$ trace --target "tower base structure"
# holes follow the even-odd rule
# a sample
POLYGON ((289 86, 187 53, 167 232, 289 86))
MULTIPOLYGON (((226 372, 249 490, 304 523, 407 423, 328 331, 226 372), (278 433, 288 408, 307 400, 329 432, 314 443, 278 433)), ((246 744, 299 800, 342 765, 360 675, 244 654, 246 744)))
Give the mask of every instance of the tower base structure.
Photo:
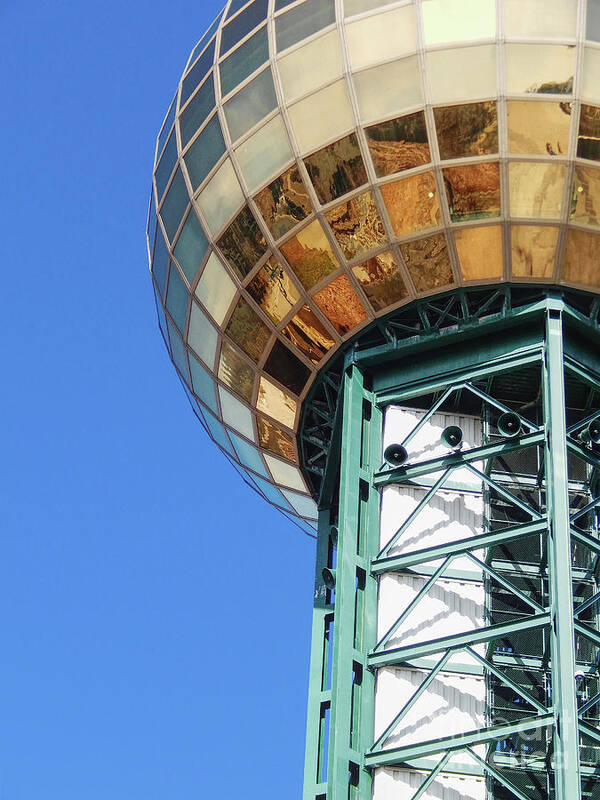
POLYGON ((600 635, 598 608, 600 601, 600 486, 600 333, 598 300, 584 293, 507 286, 454 293, 408 309, 356 342, 343 361, 323 373, 306 408, 302 429, 304 466, 320 496, 304 793, 304 800, 542 800, 582 800, 600 797, 600 635))

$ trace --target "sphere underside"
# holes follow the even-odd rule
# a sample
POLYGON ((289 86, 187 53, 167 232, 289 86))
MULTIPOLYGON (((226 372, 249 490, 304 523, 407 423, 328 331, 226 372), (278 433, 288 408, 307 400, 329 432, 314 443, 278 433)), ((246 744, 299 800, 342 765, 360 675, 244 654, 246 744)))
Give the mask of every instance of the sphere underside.
POLYGON ((253 487, 306 528, 314 525, 316 507, 300 469, 296 439, 302 403, 318 371, 346 341, 377 319, 418 298, 466 286, 506 282, 555 284, 600 291, 600 1, 587 0, 425 0, 384 4, 375 0, 251 0, 232 0, 193 51, 158 139, 148 229, 148 245, 160 325, 173 361, 194 408, 213 439, 241 469, 253 487))

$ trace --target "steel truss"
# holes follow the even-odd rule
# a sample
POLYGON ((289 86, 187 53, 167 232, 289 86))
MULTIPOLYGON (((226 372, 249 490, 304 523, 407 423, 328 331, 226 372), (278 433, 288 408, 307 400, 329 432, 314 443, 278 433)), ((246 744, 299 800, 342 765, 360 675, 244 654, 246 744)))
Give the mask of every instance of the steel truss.
POLYGON ((419 800, 444 772, 485 777, 488 798, 579 800, 600 796, 600 673, 600 636, 597 611, 600 600, 600 541, 598 529, 600 451, 585 433, 600 410, 600 337, 595 324, 559 297, 544 297, 498 318, 481 316, 468 337, 457 326, 441 341, 439 336, 354 349, 345 361, 342 401, 337 412, 339 428, 320 478, 321 494, 310 682, 304 800, 365 800, 372 797, 374 773, 383 768, 413 769, 423 777, 411 800, 419 800), (440 673, 455 670, 484 676, 487 688, 485 724, 477 729, 425 741, 389 743, 395 731, 440 673), (435 412, 463 409, 482 418, 482 444, 393 468, 381 463, 383 415, 390 404, 418 409, 422 417, 402 444, 406 446, 435 412), (416 643, 393 645, 394 634, 435 583, 447 577, 470 581, 476 573, 486 586, 486 614, 483 626, 416 643), (410 551, 396 549, 406 529, 432 498, 449 489, 460 492, 482 491, 486 508, 484 528, 468 537, 410 551), (375 692, 380 669, 401 664, 424 670, 426 678, 383 731, 374 738, 375 692), (391 572, 422 576, 424 585, 383 636, 377 634, 378 580, 391 572), (382 548, 379 533, 381 492, 390 485, 422 487, 423 498, 382 548), (521 431, 510 439, 497 433, 498 416, 510 410, 518 415, 521 431))

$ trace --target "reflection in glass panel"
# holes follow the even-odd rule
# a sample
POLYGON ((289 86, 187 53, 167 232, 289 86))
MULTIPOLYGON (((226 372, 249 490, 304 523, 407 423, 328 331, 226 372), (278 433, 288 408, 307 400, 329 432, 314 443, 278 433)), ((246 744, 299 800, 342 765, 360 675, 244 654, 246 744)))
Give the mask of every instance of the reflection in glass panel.
POLYGON ((570 229, 567 234, 567 240, 562 279, 566 281, 581 284, 585 286, 600 287, 600 236, 590 233, 573 229, 570 229))
POLYGON ((193 391, 196 396, 215 413, 218 413, 215 392, 215 385, 212 377, 197 360, 194 356, 190 354, 189 360, 193 391))
POLYGON ((180 116, 179 123, 182 144, 183 149, 188 144, 211 111, 215 105, 214 84, 212 76, 207 79, 180 116))
POLYGON ((265 253, 267 248, 264 237, 250 209, 246 206, 240 213, 217 242, 220 249, 230 266, 240 279, 246 276, 265 253))
POLYGON ((333 338, 311 308, 305 304, 283 330, 283 334, 307 357, 316 365, 335 342, 333 338))
POLYGON ((318 513, 316 504, 312 498, 283 489, 282 492, 286 498, 291 504, 294 509, 299 515, 316 519, 318 513))
POLYGON ((314 150, 323 142, 338 136, 353 128, 355 124, 353 111, 350 103, 346 81, 340 80, 297 102, 289 108, 289 118, 301 153, 308 153, 314 150))
POLYGON ((208 242, 203 230, 192 208, 188 215, 181 231, 174 249, 174 254, 188 281, 191 285, 202 262, 208 246, 208 242))
POLYGON ((551 226, 511 225, 512 274, 516 277, 539 278, 551 278, 553 274, 559 229, 551 226))
POLYGON ((353 272, 374 309, 379 311, 401 300, 408 295, 401 272, 391 252, 383 252, 369 259, 364 263, 353 268, 353 272))
POLYGON ((373 67, 354 74, 353 79, 359 106, 360 116, 364 123, 396 115, 406 110, 422 104, 423 100, 420 71, 417 56, 410 57, 373 67), (402 86, 402 91, 398 91, 398 86, 402 86))
POLYGON ((454 106, 439 107, 433 109, 441 159, 450 159, 476 155, 498 153, 498 126, 496 104, 493 100, 485 102, 454 106))
POLYGON ((196 201, 202 212, 211 232, 215 235, 227 220, 231 218, 233 212, 241 206, 244 198, 237 178, 230 160, 228 158, 216 172, 204 188, 196 201))
POLYGON ((231 338, 253 361, 258 362, 270 338, 271 334, 267 326, 260 319, 244 298, 240 298, 234 310, 225 331, 231 338))
POLYGON ((346 38, 351 67, 356 69, 389 60, 417 51, 417 37, 414 6, 413 4, 369 16, 346 24, 346 38), (390 36, 390 31, 394 31, 394 35, 390 36))
POLYGON ((243 175, 250 192, 254 191, 267 179, 280 172, 283 167, 294 159, 287 133, 281 116, 277 115, 258 131, 236 148, 235 153, 243 175))
POLYGON ((335 10, 333 0, 305 0, 307 1, 280 16, 275 19, 277 50, 281 51, 335 22, 335 10))
POLYGON ((371 192, 366 192, 325 213, 326 218, 346 258, 350 260, 380 246, 386 239, 383 225, 371 192))
POLYGON ((287 427, 293 429, 297 406, 296 400, 288 394, 272 383, 263 375, 260 380, 257 404, 257 409, 265 413, 287 427))
POLYGON ((366 128, 365 132, 377 176, 381 177, 429 163, 431 159, 424 112, 419 112, 366 128))
POLYGON ((212 252, 205 266, 195 290, 195 294, 209 312, 217 324, 221 324, 236 293, 236 286, 214 252, 212 252))
POLYGON ((232 141, 235 141, 278 106, 271 71, 269 66, 223 105, 223 107, 232 141))
POLYGON ((342 337, 366 319, 367 315, 364 308, 349 281, 346 275, 341 275, 314 295, 314 301, 342 337))
POLYGON ((367 177, 356 135, 352 134, 305 158, 305 164, 312 181, 320 202, 325 204, 366 183, 367 177))
POLYGON ((158 286, 160 294, 164 297, 164 292, 167 274, 167 270, 169 261, 169 255, 165 241, 160 226, 157 229, 152 264, 152 271, 158 286))
POLYGON ((312 206, 305 187, 299 173, 298 169, 295 165, 260 192, 254 198, 260 212, 274 238, 277 239, 281 237, 312 212, 312 206))
POLYGON ((228 342, 224 340, 222 345, 219 364, 218 377, 233 390, 248 402, 251 402, 254 382, 254 370, 232 346, 228 342))
POLYGON ((425 44, 429 45, 494 37, 496 29, 496 5, 495 0, 423 0, 422 8, 425 44))
POLYGON ((280 340, 276 340, 264 366, 264 371, 296 395, 300 395, 310 375, 310 369, 300 361, 280 340))
POLYGON ((431 90, 431 103, 445 103, 497 95, 496 48, 495 44, 428 52, 425 57, 431 90))
POLYGON ((304 287, 308 290, 317 283, 326 275, 336 270, 339 266, 333 252, 330 244, 318 220, 314 220, 294 237, 280 246, 281 251, 304 287))
POLYGON ((264 458, 274 479, 278 484, 301 491, 305 491, 305 485, 300 470, 269 455, 265 455, 264 458))
POLYGON ((409 272, 415 288, 418 293, 453 284, 454 279, 445 237, 442 233, 414 241, 400 245, 401 255, 409 272))
POLYGON ((600 42, 600 0, 588 0, 587 7, 587 14, 586 37, 589 40, 600 42))
POLYGON ((244 37, 267 17, 268 0, 254 0, 254 2, 250 5, 236 17, 225 25, 222 29, 221 33, 220 54, 222 55, 227 52, 230 48, 244 37))
POLYGON ((265 468, 258 450, 234 433, 230 433, 230 437, 237 455, 242 465, 267 478, 271 478, 265 468))
POLYGON ((568 94, 573 91, 573 79, 575 68, 576 49, 574 45, 506 44, 506 69, 507 91, 511 93, 535 93, 568 94))
POLYGON ((577 10, 577 3, 572 0, 526 0, 504 0, 505 16, 505 35, 509 37, 548 38, 574 38, 576 34, 577 10))
POLYGON ((483 164, 472 164, 444 169, 443 173, 450 214, 453 222, 496 216, 500 215, 500 190, 499 167, 498 163, 485 163, 483 164))
POLYGON ((455 231, 454 236, 463 280, 467 281, 501 277, 503 273, 503 257, 502 228, 498 225, 473 228, 464 228, 455 231))
POLYGON ((578 157, 596 160, 600 160, 600 108, 594 106, 582 104, 581 108, 578 138, 577 155, 578 157))
POLYGON ((341 76, 343 71, 343 62, 338 31, 334 30, 310 42, 282 57, 278 61, 279 73, 285 99, 288 103, 324 85, 341 76))
POLYGON ((172 102, 166 115, 158 137, 157 154, 161 153, 165 144, 166 139, 169 134, 174 120, 176 104, 176 96, 172 102))
POLYGON ((244 80, 249 75, 269 59, 267 31, 266 26, 261 29, 223 61, 220 65, 221 89, 221 95, 225 96, 244 80))
POLYGON ((260 416, 257 416, 257 422, 259 442, 261 448, 294 462, 297 463, 292 437, 276 425, 260 416))
POLYGON ((420 174, 381 186, 381 191, 395 235, 401 237, 422 229, 436 226, 441 223, 441 216, 433 172, 425 172, 420 174))
POLYGON ((182 83, 180 102, 180 107, 184 105, 212 66, 214 57, 214 51, 215 41, 213 40, 196 62, 187 74, 182 83))
POLYGON ((563 155, 568 154, 570 124, 571 120, 572 106, 570 102, 536 102, 516 100, 508 100, 508 118, 509 152, 514 153, 563 155))
POLYGON ((560 218, 563 200, 565 173, 565 166, 561 164, 545 164, 525 162, 511 162, 509 166, 510 214, 514 217, 560 218))
POLYGON ((209 122, 184 156, 185 164, 194 190, 196 190, 225 151, 225 145, 218 117, 216 114, 209 122))
POLYGON ((160 211, 160 215, 164 225, 168 238, 172 242, 178 229, 189 201, 188 193, 180 166, 178 167, 170 186, 166 194, 160 211))
POLYGON ((178 370, 184 378, 185 382, 189 384, 189 377, 186 350, 183 341, 177 333, 173 325, 169 321, 167 324, 168 330, 168 334, 171 356, 173 361, 178 370))
POLYGON ((189 296, 188 290, 175 266, 171 262, 167 293, 166 307, 168 311, 180 332, 184 334, 189 296))
POLYGON ((155 177, 158 199, 161 200, 177 160, 177 145, 175 131, 173 130, 168 140, 167 144, 158 164, 155 171, 155 177))
POLYGON ((586 100, 597 103, 600 102, 600 85, 598 79, 600 72, 600 50, 587 46, 584 50, 583 66, 581 76, 581 96, 586 100))
POLYGON ((600 226, 600 169, 576 165, 573 184, 573 192, 570 218, 575 221, 596 226, 600 226))
POLYGON ((299 292, 287 273, 274 257, 271 257, 267 263, 263 266, 249 284, 246 289, 266 315, 277 325, 284 318, 299 299, 299 292))
POLYGON ((212 326, 207 317, 196 303, 192 302, 191 307, 190 320, 187 338, 188 344, 202 359, 211 370, 214 364, 217 344, 217 330, 212 326))
POLYGON ((228 453, 234 453, 226 436, 224 429, 217 419, 203 408, 202 409, 202 415, 211 436, 218 445, 228 453))
POLYGON ((238 431, 244 435, 250 440, 254 440, 254 435, 251 412, 244 404, 232 395, 224 387, 220 386, 218 388, 223 421, 232 428, 238 431))

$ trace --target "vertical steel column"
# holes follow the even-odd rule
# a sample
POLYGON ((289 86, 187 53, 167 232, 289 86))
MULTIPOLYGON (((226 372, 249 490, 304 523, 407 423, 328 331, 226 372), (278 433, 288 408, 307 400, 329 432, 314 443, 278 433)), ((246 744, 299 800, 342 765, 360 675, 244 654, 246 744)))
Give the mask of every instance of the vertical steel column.
POLYGON ((578 800, 581 795, 578 732, 577 700, 575 678, 574 633, 570 523, 566 435, 566 415, 563 342, 562 303, 551 303, 546 313, 546 337, 543 369, 544 411, 546 432, 545 451, 546 498, 549 527, 548 567, 551 620, 552 698, 555 718, 554 743, 554 759, 557 800, 578 800))

